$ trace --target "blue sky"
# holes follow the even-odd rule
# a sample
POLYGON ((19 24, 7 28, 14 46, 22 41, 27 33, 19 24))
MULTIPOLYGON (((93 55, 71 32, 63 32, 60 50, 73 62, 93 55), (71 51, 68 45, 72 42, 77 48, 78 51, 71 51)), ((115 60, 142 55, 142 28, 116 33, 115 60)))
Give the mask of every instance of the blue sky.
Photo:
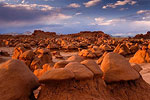
POLYGON ((46 31, 54 31, 58 33, 62 33, 66 34, 75 33, 82 31, 95 31, 99 30, 103 31, 108 34, 110 34, 116 36, 132 36, 139 33, 145 33, 150 30, 150 0, 0 0, 0 33, 6 33, 13 32, 22 33, 27 31, 31 31, 32 32, 36 29, 40 29, 46 31))

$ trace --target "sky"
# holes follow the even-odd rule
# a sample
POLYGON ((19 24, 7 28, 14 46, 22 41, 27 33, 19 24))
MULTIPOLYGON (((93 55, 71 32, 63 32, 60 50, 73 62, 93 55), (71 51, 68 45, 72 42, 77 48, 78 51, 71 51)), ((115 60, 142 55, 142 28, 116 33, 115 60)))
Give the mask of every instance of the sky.
POLYGON ((140 33, 145 33, 150 30, 150 0, 0 0, 0 33, 8 33, 13 32, 22 33, 27 31, 31 31, 32 32, 36 29, 64 34, 66 34, 77 33, 81 31, 102 31, 108 34, 110 34, 114 36, 133 36, 140 33))

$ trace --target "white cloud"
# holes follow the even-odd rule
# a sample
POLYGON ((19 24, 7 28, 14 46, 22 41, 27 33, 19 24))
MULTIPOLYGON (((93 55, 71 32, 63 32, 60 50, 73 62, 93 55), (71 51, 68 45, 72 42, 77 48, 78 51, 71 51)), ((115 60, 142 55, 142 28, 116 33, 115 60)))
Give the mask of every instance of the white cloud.
POLYGON ((85 3, 82 3, 86 6, 84 7, 89 7, 97 5, 100 1, 101 3, 101 0, 91 0, 85 3))
POLYGON ((80 13, 76 13, 75 16, 81 15, 83 13, 78 12, 80 13))
POLYGON ((121 22, 125 22, 127 20, 123 19, 115 19, 107 20, 103 17, 99 17, 94 19, 95 21, 96 22, 91 24, 96 25, 102 25, 102 26, 115 25, 117 23, 121 22))
POLYGON ((150 13, 150 10, 141 10, 137 11, 137 14, 148 13, 150 13))
POLYGON ((76 3, 71 3, 73 4, 69 4, 68 7, 73 8, 79 8, 80 6, 80 5, 76 3))
POLYGON ((113 4, 113 3, 108 4, 102 7, 104 9, 108 8, 108 7, 112 8, 116 8, 118 6, 122 6, 128 4, 133 5, 137 3, 136 1, 130 0, 125 0, 123 1, 117 1, 117 2, 113 4))
POLYGON ((119 36, 123 37, 130 36, 134 36, 138 33, 115 33, 111 35, 114 36, 119 36))
POLYGON ((38 9, 46 11, 48 10, 52 10, 54 7, 47 5, 31 4, 10 4, 6 3, 3 7, 17 8, 24 8, 29 10, 38 9))
POLYGON ((20 3, 25 3, 25 0, 21 0, 23 1, 20 3))

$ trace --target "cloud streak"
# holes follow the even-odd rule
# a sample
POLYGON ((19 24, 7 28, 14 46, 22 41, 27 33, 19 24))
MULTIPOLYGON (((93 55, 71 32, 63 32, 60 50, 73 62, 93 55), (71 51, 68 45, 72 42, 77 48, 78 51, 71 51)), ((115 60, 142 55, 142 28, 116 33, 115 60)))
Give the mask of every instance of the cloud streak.
POLYGON ((86 6, 84 7, 89 7, 97 5, 100 1, 101 3, 101 0, 91 0, 85 3, 82 3, 86 6))
POLYGON ((79 8, 80 6, 80 5, 76 3, 72 3, 70 4, 66 7, 75 8, 79 8))
POLYGON ((110 8, 116 8, 118 6, 122 6, 128 4, 133 5, 137 3, 136 1, 130 0, 125 0, 123 1, 117 1, 117 2, 113 4, 113 3, 108 4, 102 7, 103 9, 110 8))

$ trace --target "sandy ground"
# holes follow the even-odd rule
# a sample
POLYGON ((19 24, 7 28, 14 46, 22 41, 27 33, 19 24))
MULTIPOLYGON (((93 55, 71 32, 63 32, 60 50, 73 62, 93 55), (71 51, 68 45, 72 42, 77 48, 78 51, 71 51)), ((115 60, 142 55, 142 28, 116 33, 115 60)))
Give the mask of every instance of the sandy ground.
MULTIPOLYGON (((141 66, 143 70, 140 71, 140 73, 144 80, 149 84, 150 84, 150 63, 143 63, 145 64, 140 64, 140 66, 141 66)), ((79 53, 77 52, 60 52, 60 53, 63 57, 65 59, 57 59, 54 57, 53 56, 53 61, 56 62, 66 59, 71 56, 73 55, 77 55, 79 53)), ((0 52, 2 50, 7 52, 12 56, 14 48, 12 47, 7 48, 9 47, 0 47, 0 52)), ((7 60, 11 59, 11 57, 2 57, 2 56, 0 57, 7 60)))

